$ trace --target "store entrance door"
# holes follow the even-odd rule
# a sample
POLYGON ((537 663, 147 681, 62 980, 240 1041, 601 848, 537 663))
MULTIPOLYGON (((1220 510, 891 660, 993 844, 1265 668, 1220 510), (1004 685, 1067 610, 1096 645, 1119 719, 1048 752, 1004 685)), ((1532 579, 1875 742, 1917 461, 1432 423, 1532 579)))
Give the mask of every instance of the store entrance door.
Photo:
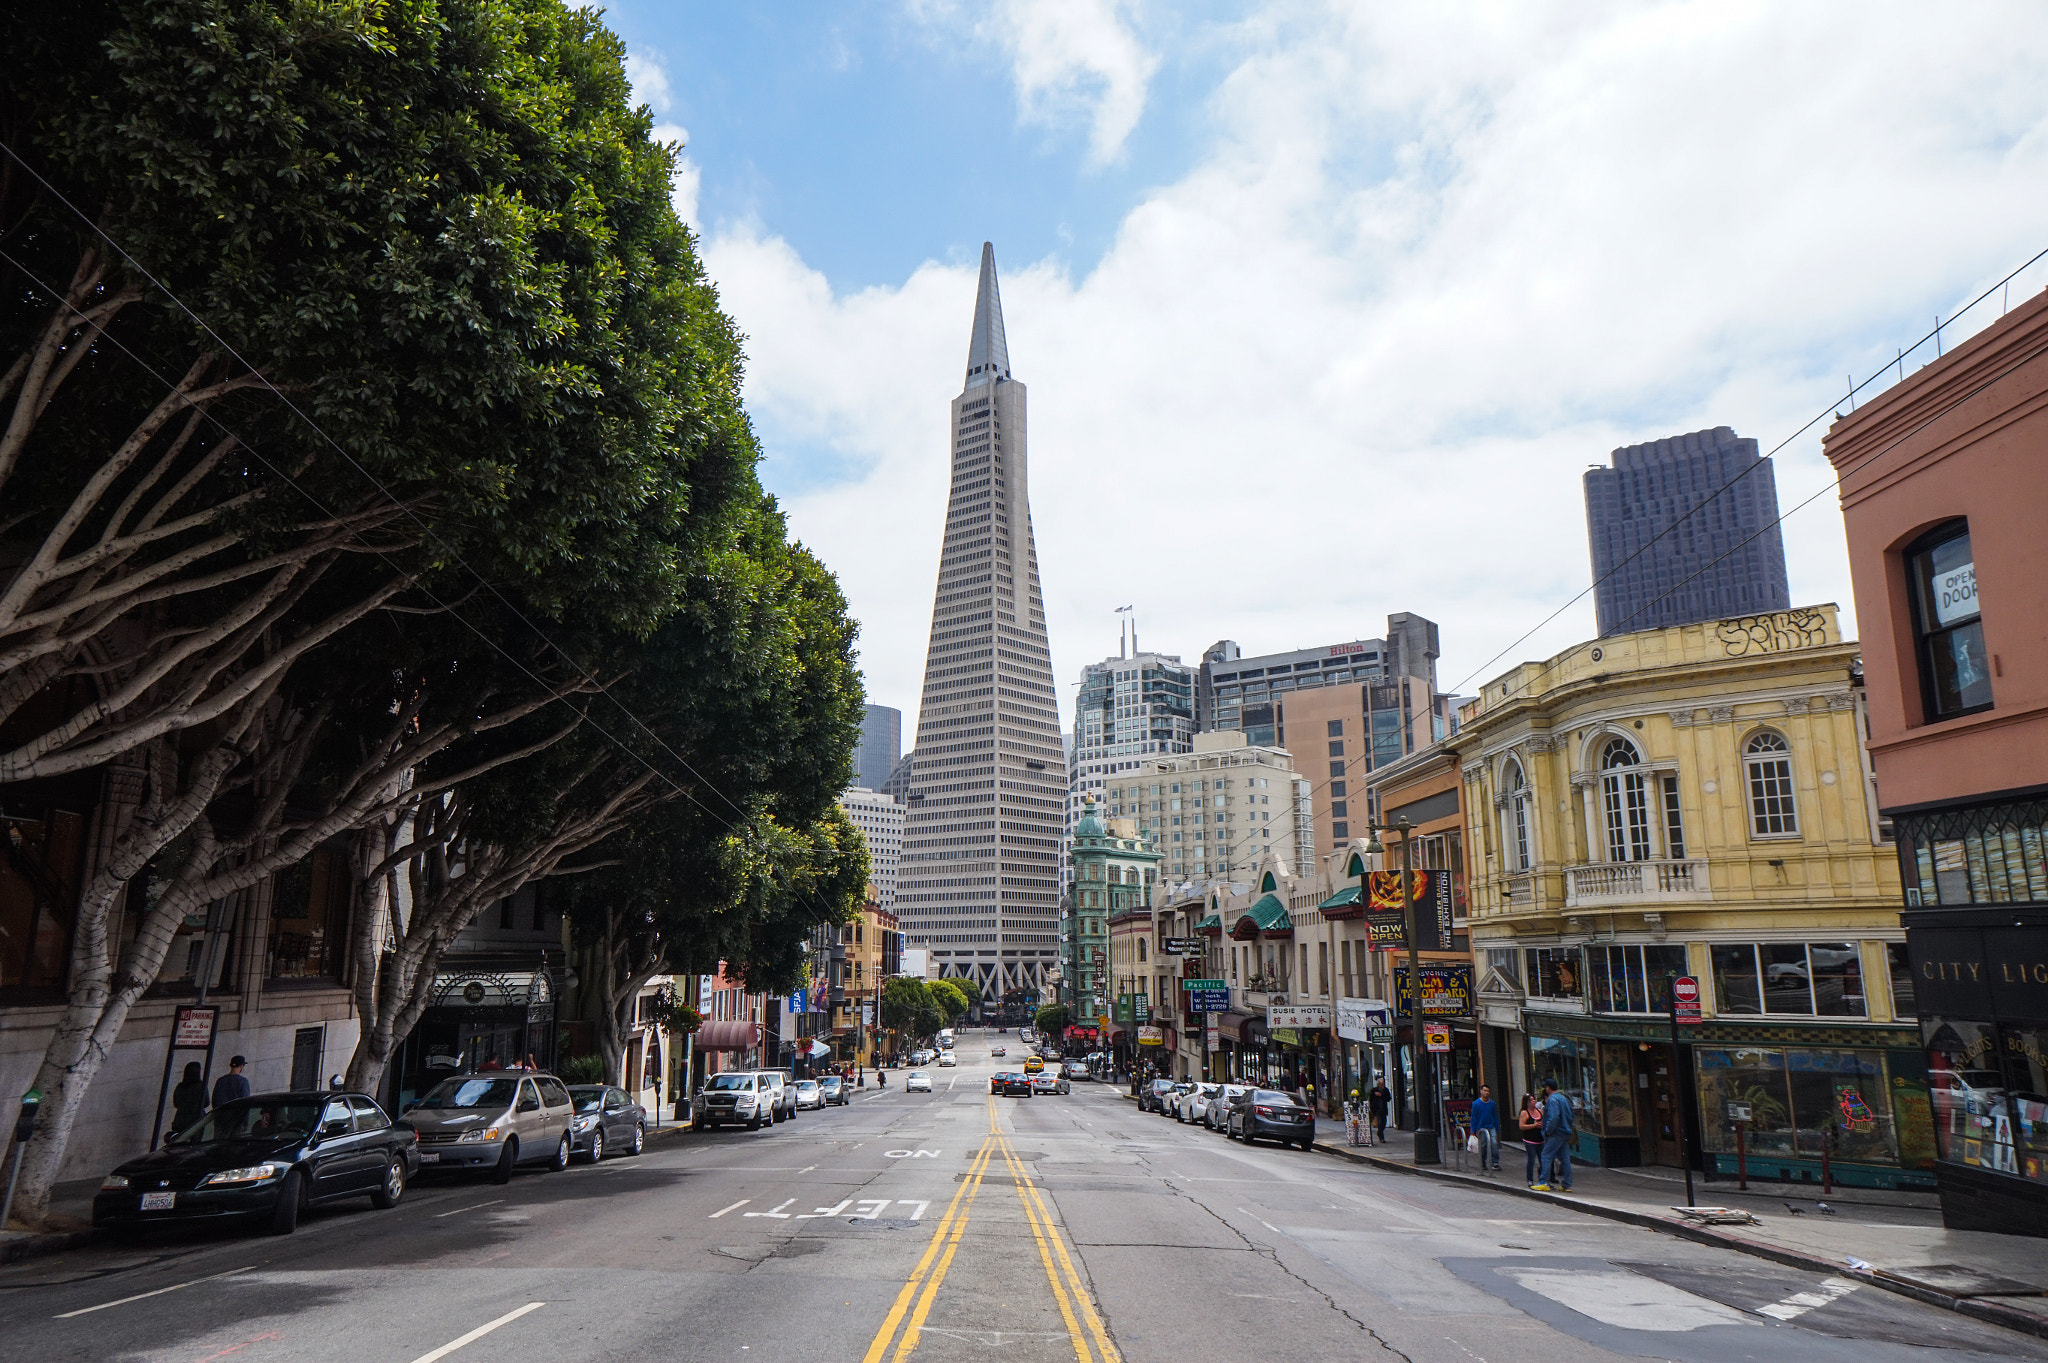
POLYGON ((1681 1108, 1678 1099, 1677 1070, 1669 1044, 1653 1044, 1635 1050, 1635 1079, 1638 1108, 1638 1130, 1641 1136, 1641 1161, 1646 1164, 1675 1167, 1682 1163, 1680 1135, 1681 1108))

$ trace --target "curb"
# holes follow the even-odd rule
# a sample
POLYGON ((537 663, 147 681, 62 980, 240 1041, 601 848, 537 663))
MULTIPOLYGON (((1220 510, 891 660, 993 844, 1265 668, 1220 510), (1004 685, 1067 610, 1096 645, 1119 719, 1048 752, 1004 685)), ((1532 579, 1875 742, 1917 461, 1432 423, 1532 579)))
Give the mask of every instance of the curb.
POLYGON ((32 1234, 17 1234, 12 1238, 0 1241, 0 1264, 17 1262, 47 1255, 82 1246, 91 1242, 94 1234, 90 1229, 32 1234))
POLYGON ((1527 1199, 1762 1258, 1789 1267, 1850 1278, 1917 1301, 2040 1338, 2048 1339, 2048 1318, 1975 1298, 1958 1297, 1903 1281, 1879 1271, 1857 1271, 1831 1259, 1645 1213, 1472 1178, 1460 1174, 1359 1152, 1318 1141, 1313 1148, 1358 1164, 1428 1178, 1438 1182, 1527 1199))

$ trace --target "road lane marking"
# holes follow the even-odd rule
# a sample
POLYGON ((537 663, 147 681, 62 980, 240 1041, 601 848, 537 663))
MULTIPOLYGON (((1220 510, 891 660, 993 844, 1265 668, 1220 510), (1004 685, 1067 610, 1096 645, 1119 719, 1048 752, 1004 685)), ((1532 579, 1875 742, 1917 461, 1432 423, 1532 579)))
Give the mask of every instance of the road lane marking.
POLYGON ((761 1212, 742 1213, 743 1218, 755 1218, 759 1217, 779 1219, 791 1219, 784 1209, 796 1201, 796 1197, 791 1197, 778 1204, 772 1209, 761 1212))
POLYGON ((797 1171, 800 1174, 802 1174, 814 1171, 818 1166, 814 1164, 813 1165, 807 1166, 797 1171))
POLYGON ((917 1294, 920 1284, 940 1252, 957 1219, 964 1219, 965 1202, 979 1184, 982 1174, 994 1151, 995 1142, 993 1136, 985 1140, 973 1164, 943 1214, 930 1242, 900 1291, 863 1358, 862 1363, 880 1363, 917 1294))
POLYGON ((537 1301, 528 1303, 495 1319, 440 1347, 420 1356, 412 1363, 435 1363, 439 1360, 511 1322, 541 1308, 546 1303, 537 1301))
POLYGON ((747 1198, 738 1201, 710 1215, 707 1219, 717 1219, 749 1203, 753 1199, 747 1198))
POLYGON ((792 1219, 812 1219, 836 1216, 844 1212, 847 1207, 852 1204, 852 1199, 847 1199, 830 1208, 816 1208, 813 1213, 805 1214, 799 1214, 792 1219))
POLYGON ((1759 1314, 1784 1322, 1792 1320, 1818 1307, 1824 1306, 1858 1289, 1862 1284, 1841 1278, 1831 1277, 1823 1280, 1817 1289, 1794 1294, 1780 1302, 1758 1308, 1759 1314))
POLYGON ((1666 1333, 1682 1333, 1718 1326, 1743 1323, 1748 1317, 1734 1308, 1649 1277, 1621 1269, 1599 1270, 1514 1266, 1495 1271, 1528 1291, 1550 1298, 1581 1315, 1621 1329, 1666 1333))
POLYGON ((52 1318, 58 1319, 69 1319, 164 1294, 209 1281, 251 1271, 255 1264, 175 1284, 170 1286, 59 1314, 52 1318))
POLYGON ((464 1207, 441 1213, 435 1214, 434 1219, 440 1219, 491 1206, 502 1204, 506 1199, 496 1199, 482 1203, 464 1207))
MULTIPOLYGON (((1052 1212, 1032 1178, 1005 1138, 1003 1142, 1005 1153, 1010 1160, 1019 1197, 1025 1204, 1027 1219, 1031 1219, 1035 1206, 1038 1219, 1043 1224, 1045 1241, 1049 1242, 1071 1287, 1074 1299, 1093 1338, 1102 1363, 1119 1363, 1120 1355, 1107 1334, 1106 1327, 1095 1308, 1088 1285, 1073 1264, 1052 1212)), ((1089 1363, 1084 1344, 1077 1331, 1074 1341, 1080 1363, 1089 1363)), ((1046 1266, 1050 1277, 1052 1265, 1048 1262, 1046 1266)), ((1038 1234, 1038 1224, 1034 1222, 1034 1234, 1038 1234)))
POLYGON ((1010 1169, 1020 1204, 1026 1216, 1042 1265, 1052 1289, 1077 1359, 1079 1363, 1093 1363, 1086 1341, 1071 1304, 1065 1284, 1048 1249, 1044 1230, 1024 1188, 1025 1173, 1021 1164, 1005 1142, 1004 1155, 1010 1169))

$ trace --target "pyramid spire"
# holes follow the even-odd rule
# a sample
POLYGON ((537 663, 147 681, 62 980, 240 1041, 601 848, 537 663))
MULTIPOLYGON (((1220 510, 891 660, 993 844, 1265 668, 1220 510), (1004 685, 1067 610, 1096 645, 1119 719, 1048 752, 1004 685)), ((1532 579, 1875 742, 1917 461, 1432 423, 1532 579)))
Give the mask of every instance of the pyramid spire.
POLYGON ((1009 358, 992 243, 983 242, 977 297, 971 336, 965 387, 971 388, 1009 378, 1009 358))

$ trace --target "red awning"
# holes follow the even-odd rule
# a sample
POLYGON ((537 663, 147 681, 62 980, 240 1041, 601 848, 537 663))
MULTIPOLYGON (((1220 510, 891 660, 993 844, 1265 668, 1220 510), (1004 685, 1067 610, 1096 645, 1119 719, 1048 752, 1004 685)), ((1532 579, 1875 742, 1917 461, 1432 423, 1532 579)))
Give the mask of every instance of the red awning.
POLYGON ((718 1020, 702 1023, 695 1034, 694 1048, 706 1052, 748 1050, 758 1045, 760 1040, 759 1024, 744 1021, 718 1020))

